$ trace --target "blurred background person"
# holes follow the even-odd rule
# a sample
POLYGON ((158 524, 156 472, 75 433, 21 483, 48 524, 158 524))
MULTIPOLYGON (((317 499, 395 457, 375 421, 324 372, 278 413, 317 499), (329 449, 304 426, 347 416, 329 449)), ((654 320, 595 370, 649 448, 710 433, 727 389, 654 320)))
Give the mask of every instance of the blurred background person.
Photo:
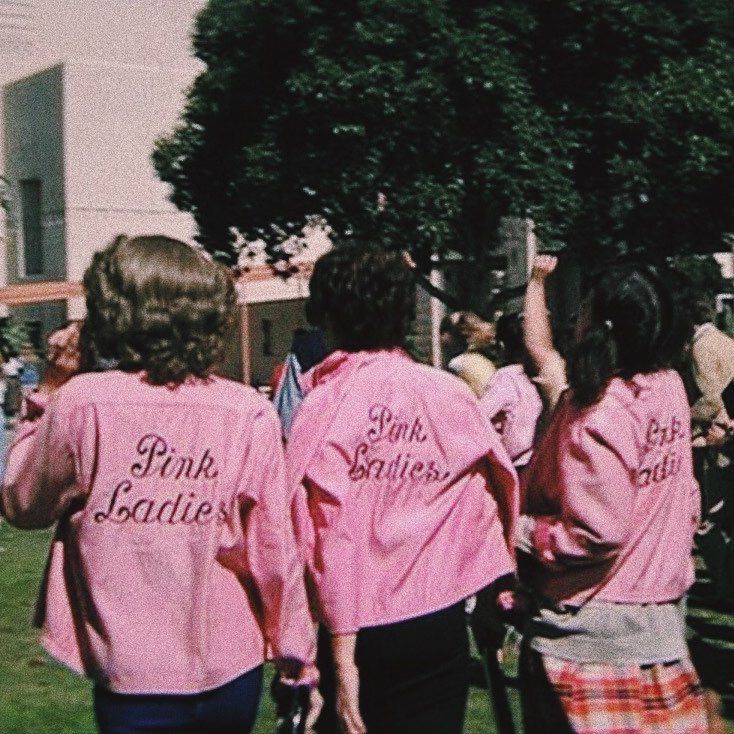
POLYGON ((442 321, 440 327, 441 341, 446 357, 448 370, 466 382, 478 398, 483 394, 496 370, 495 364, 487 355, 495 337, 495 327, 469 311, 459 311, 446 316, 442 321))
POLYGON ((26 342, 20 350, 19 358, 20 362, 19 373, 20 382, 23 395, 26 396, 38 387, 40 380, 40 361, 38 355, 30 342, 26 342))
POLYGON ((276 366, 270 384, 275 386, 273 393, 273 402, 280 418, 283 430, 284 438, 288 436, 294 416, 303 399, 303 390, 301 386, 301 380, 304 375, 323 360, 327 355, 327 348, 323 333, 318 329, 310 329, 298 328, 294 332, 291 348, 282 364, 276 366))
POLYGON ((694 332, 690 350, 690 356, 693 378, 700 394, 692 405, 692 416, 694 420, 705 424, 715 422, 730 426, 732 417, 728 412, 725 403, 725 392, 734 379, 734 339, 716 327, 714 323, 716 310, 713 297, 705 293, 692 293, 693 304, 694 332))
POLYGON ((516 469, 520 470, 528 465, 532 456, 536 435, 537 425, 543 411, 543 402, 536 386, 531 379, 534 374, 534 369, 524 344, 521 314, 503 314, 497 322, 496 338, 503 364, 492 377, 480 400, 481 405, 497 430, 504 445, 516 469))
POLYGON ((690 304, 695 326, 686 362, 683 367, 684 375, 688 375, 689 398, 692 404, 694 464, 702 495, 702 522, 696 536, 696 546, 705 563, 718 597, 729 603, 734 603, 734 545, 731 538, 734 533, 734 503, 731 496, 734 491, 734 444, 732 440, 734 425, 731 416, 734 409, 734 340, 714 325, 715 307, 713 295, 688 288, 685 294, 690 304))

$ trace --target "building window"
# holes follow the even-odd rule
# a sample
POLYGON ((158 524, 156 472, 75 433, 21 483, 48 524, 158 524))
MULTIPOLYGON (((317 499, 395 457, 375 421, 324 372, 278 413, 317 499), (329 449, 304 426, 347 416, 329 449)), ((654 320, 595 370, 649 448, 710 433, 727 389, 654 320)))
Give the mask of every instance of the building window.
POLYGON ((263 347, 263 356, 272 356, 272 323, 271 319, 262 319, 263 347))
POLYGON ((44 270, 43 255, 42 199, 41 181, 37 179, 20 181, 22 224, 23 254, 24 276, 42 275, 44 270))

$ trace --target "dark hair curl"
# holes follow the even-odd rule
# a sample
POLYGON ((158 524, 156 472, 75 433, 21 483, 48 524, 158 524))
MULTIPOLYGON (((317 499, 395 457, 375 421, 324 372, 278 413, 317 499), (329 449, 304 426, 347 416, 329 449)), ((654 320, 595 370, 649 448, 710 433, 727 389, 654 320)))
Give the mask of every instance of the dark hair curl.
POLYGON ((497 322, 496 331, 496 335, 497 341, 501 344, 505 351, 505 356, 507 363, 511 364, 516 363, 520 363, 524 364, 527 360, 527 355, 524 342, 523 325, 523 315, 516 313, 508 313, 500 316, 497 322))
POLYGON ((534 377, 538 374, 534 363, 526 349, 523 330, 523 313, 503 313, 497 321, 496 330, 496 340, 503 347, 505 364, 521 364, 528 376, 534 377))
POLYGON ((610 268, 594 282, 584 302, 580 316, 585 327, 574 346, 569 363, 569 383, 574 403, 580 407, 590 406, 599 400, 612 377, 617 376, 628 379, 639 373, 649 373, 678 364, 689 333, 680 302, 674 297, 666 284, 668 274, 666 270, 649 266, 628 265, 610 268))
POLYGON ((372 245, 360 246, 351 244, 339 246, 320 258, 316 263, 310 283, 310 294, 306 307, 306 314, 310 322, 316 326, 331 328, 338 348, 348 351, 370 350, 403 346, 415 316, 415 279, 400 255, 372 245))
POLYGON ((148 381, 157 385, 178 385, 190 376, 206 377, 223 355, 226 335, 234 316, 235 295, 234 284, 227 270, 183 242, 163 236, 143 236, 130 238, 120 235, 104 250, 95 254, 84 278, 88 314, 84 329, 84 354, 87 368, 102 364, 113 364, 125 371, 145 371, 148 381))

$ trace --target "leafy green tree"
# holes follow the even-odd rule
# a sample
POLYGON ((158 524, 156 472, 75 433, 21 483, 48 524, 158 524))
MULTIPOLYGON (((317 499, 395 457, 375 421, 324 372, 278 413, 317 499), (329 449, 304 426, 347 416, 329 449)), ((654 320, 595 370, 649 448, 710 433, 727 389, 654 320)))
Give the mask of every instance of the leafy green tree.
POLYGON ((712 302, 717 294, 731 292, 731 282, 723 277, 721 266, 712 256, 694 255, 687 255, 673 258, 671 263, 676 270, 685 275, 692 291, 702 298, 707 298, 712 302))
POLYGON ((724 232, 734 230, 734 16, 730 0, 509 0, 502 2, 460 0, 211 0, 197 19, 193 50, 206 66, 191 88, 179 127, 156 147, 154 163, 161 178, 172 185, 173 201, 196 218, 203 246, 227 262, 234 259, 237 232, 248 240, 263 239, 276 260, 282 239, 299 231, 310 214, 325 218, 337 239, 355 236, 410 250, 420 263, 449 248, 481 266, 496 245, 499 220, 507 214, 532 218, 545 247, 565 246, 595 260, 630 251, 655 255, 718 249, 724 232))

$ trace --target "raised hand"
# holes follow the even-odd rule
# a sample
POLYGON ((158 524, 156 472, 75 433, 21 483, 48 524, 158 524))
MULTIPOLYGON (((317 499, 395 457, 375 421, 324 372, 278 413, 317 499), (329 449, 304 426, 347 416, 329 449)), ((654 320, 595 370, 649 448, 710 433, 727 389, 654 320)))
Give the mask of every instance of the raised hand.
POLYGON ((81 357, 79 344, 81 331, 81 322, 76 321, 70 323, 66 326, 51 333, 48 338, 47 365, 43 379, 39 387, 40 392, 52 393, 80 371, 81 357))
POLYGON ((557 266, 558 262, 558 257, 551 255, 544 255, 536 255, 533 262, 531 278, 535 280, 544 281, 547 277, 553 273, 557 266))

